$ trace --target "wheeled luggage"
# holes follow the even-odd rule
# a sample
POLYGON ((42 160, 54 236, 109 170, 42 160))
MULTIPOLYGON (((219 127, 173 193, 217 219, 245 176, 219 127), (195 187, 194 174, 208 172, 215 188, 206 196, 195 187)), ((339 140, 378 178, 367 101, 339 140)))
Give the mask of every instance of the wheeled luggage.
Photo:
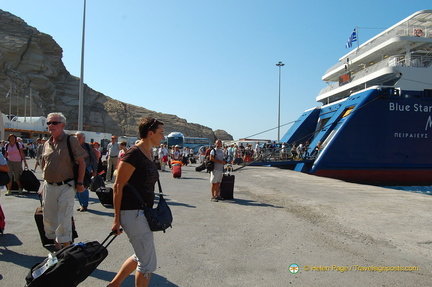
MULTIPOLYGON (((43 246, 55 244, 53 239, 48 239, 45 234, 43 219, 43 209, 42 207, 38 207, 35 212, 34 216, 35 220, 37 226, 41 241, 43 246)), ((76 231, 75 225, 73 217, 72 218, 72 240, 78 237, 78 235, 76 231)))
POLYGON ((112 206, 113 204, 113 189, 109 187, 101 187, 96 190, 96 193, 102 205, 107 206, 112 206))
POLYGON ((234 186, 235 176, 233 175, 227 174, 223 174, 222 183, 221 181, 220 188, 220 196, 224 199, 232 199, 235 197, 233 196, 234 190, 234 186))
POLYGON ((177 161, 173 160, 171 163, 171 168, 173 177, 176 178, 180 178, 181 176, 182 171, 181 169, 182 163, 181 161, 177 161))
POLYGON ((5 216, 1 207, 1 204, 0 207, 0 234, 3 234, 5 227, 5 216))
POLYGON ((11 180, 12 184, 11 187, 11 191, 18 191, 19 189, 17 182, 16 183, 15 178, 13 174, 11 180))
POLYGON ((155 164, 158 170, 161 170, 161 164, 159 160, 157 160, 156 159, 155 164))
POLYGON ((89 185, 89 189, 92 191, 96 191, 98 188, 102 187, 105 187, 105 184, 103 179, 101 175, 97 174, 96 176, 92 177, 90 187, 89 185))
POLYGON ((37 192, 39 189, 41 183, 34 173, 26 168, 22 171, 20 178, 20 181, 22 188, 28 191, 28 192, 33 191, 37 192))
POLYGON ((174 178, 180 178, 181 176, 182 171, 181 167, 182 166, 178 164, 174 164, 173 166, 172 164, 172 174, 174 178))
POLYGON ((114 230, 108 236, 101 244, 95 241, 73 244, 68 246, 53 254, 50 254, 44 261, 33 266, 26 277, 26 287, 39 287, 37 286, 50 287, 58 286, 67 287, 74 287, 86 279, 107 256, 108 252, 107 248, 116 237, 114 230))

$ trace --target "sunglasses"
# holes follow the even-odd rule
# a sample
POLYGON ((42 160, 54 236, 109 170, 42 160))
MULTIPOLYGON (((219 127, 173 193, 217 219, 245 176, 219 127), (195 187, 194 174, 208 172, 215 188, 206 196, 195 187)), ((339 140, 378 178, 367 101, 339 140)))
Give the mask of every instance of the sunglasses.
POLYGON ((63 122, 57 121, 53 121, 51 122, 47 122, 47 126, 52 125, 50 124, 54 125, 57 125, 63 122))
POLYGON ((149 131, 158 120, 157 120, 155 117, 152 121, 151 125, 149 126, 148 131, 149 131))

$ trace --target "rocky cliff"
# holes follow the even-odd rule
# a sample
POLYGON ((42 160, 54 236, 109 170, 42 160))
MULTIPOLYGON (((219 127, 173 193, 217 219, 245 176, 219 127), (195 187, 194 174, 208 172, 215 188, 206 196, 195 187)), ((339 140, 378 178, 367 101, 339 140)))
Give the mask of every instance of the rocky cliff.
MULTIPOLYGON (((67 129, 77 129, 79 78, 72 75, 67 71, 62 61, 62 49, 51 36, 40 32, 36 28, 28 26, 22 19, 0 9, 0 95, 6 95, 11 90, 11 98, 0 96, 0 110, 7 115, 11 104, 11 113, 22 116, 26 106, 32 102, 32 116, 46 115, 50 112, 57 111, 63 112, 68 120, 67 129), (32 90, 31 99, 26 97, 32 90)), ((185 136, 210 138, 213 142, 217 137, 226 140, 232 140, 232 136, 222 130, 213 131, 208 127, 188 122, 174 115, 158 113, 145 108, 132 105, 116 100, 85 86, 84 91, 84 116, 83 120, 84 130, 110 133, 118 135, 137 136, 137 123, 142 117, 153 116, 165 123, 164 129, 168 133, 172 131, 181 131, 185 136)))

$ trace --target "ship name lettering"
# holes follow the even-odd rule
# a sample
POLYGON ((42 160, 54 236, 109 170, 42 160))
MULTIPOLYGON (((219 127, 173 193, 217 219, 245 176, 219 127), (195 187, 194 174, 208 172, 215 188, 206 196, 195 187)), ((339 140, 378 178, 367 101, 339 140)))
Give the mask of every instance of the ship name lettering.
POLYGON ((419 104, 414 104, 414 112, 424 112, 428 113, 432 112, 432 106, 427 106, 419 104))
POLYGON ((425 130, 425 131, 432 127, 432 120, 431 116, 429 116, 426 123, 425 130))
POLYGON ((418 133, 400 132, 395 132, 394 135, 395 138, 412 138, 423 139, 427 139, 428 137, 428 133, 418 133))
POLYGON ((400 104, 391 102, 389 104, 389 109, 390 111, 394 111, 409 112, 411 108, 411 106, 407 104, 405 105, 400 104))
POLYGON ((411 105, 407 104, 402 104, 390 102, 389 105, 389 111, 406 112, 412 112, 410 111, 417 112, 432 113, 432 105, 430 105, 414 104, 412 108, 411 105))

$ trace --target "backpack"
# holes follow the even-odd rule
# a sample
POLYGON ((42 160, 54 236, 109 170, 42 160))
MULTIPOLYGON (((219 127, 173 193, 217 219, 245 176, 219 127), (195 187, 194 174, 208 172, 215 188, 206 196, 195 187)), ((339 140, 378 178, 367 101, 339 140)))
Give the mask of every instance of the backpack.
MULTIPOLYGON (((7 152, 5 151, 8 151, 9 143, 7 143, 2 151, 3 155, 7 152)), ((20 143, 16 142, 16 145, 20 154, 22 147, 20 143)))
MULTIPOLYGON (((16 145, 19 151, 22 149, 20 148, 22 148, 20 143, 16 142, 16 145)), ((7 143, 4 148, 6 152, 8 150, 9 144, 10 143, 7 143)))
POLYGON ((213 171, 214 169, 214 162, 210 160, 210 156, 211 150, 214 150, 215 152, 214 153, 216 157, 216 150, 214 148, 212 149, 211 149, 209 153, 206 157, 205 162, 205 166, 207 170, 207 172, 213 171))

